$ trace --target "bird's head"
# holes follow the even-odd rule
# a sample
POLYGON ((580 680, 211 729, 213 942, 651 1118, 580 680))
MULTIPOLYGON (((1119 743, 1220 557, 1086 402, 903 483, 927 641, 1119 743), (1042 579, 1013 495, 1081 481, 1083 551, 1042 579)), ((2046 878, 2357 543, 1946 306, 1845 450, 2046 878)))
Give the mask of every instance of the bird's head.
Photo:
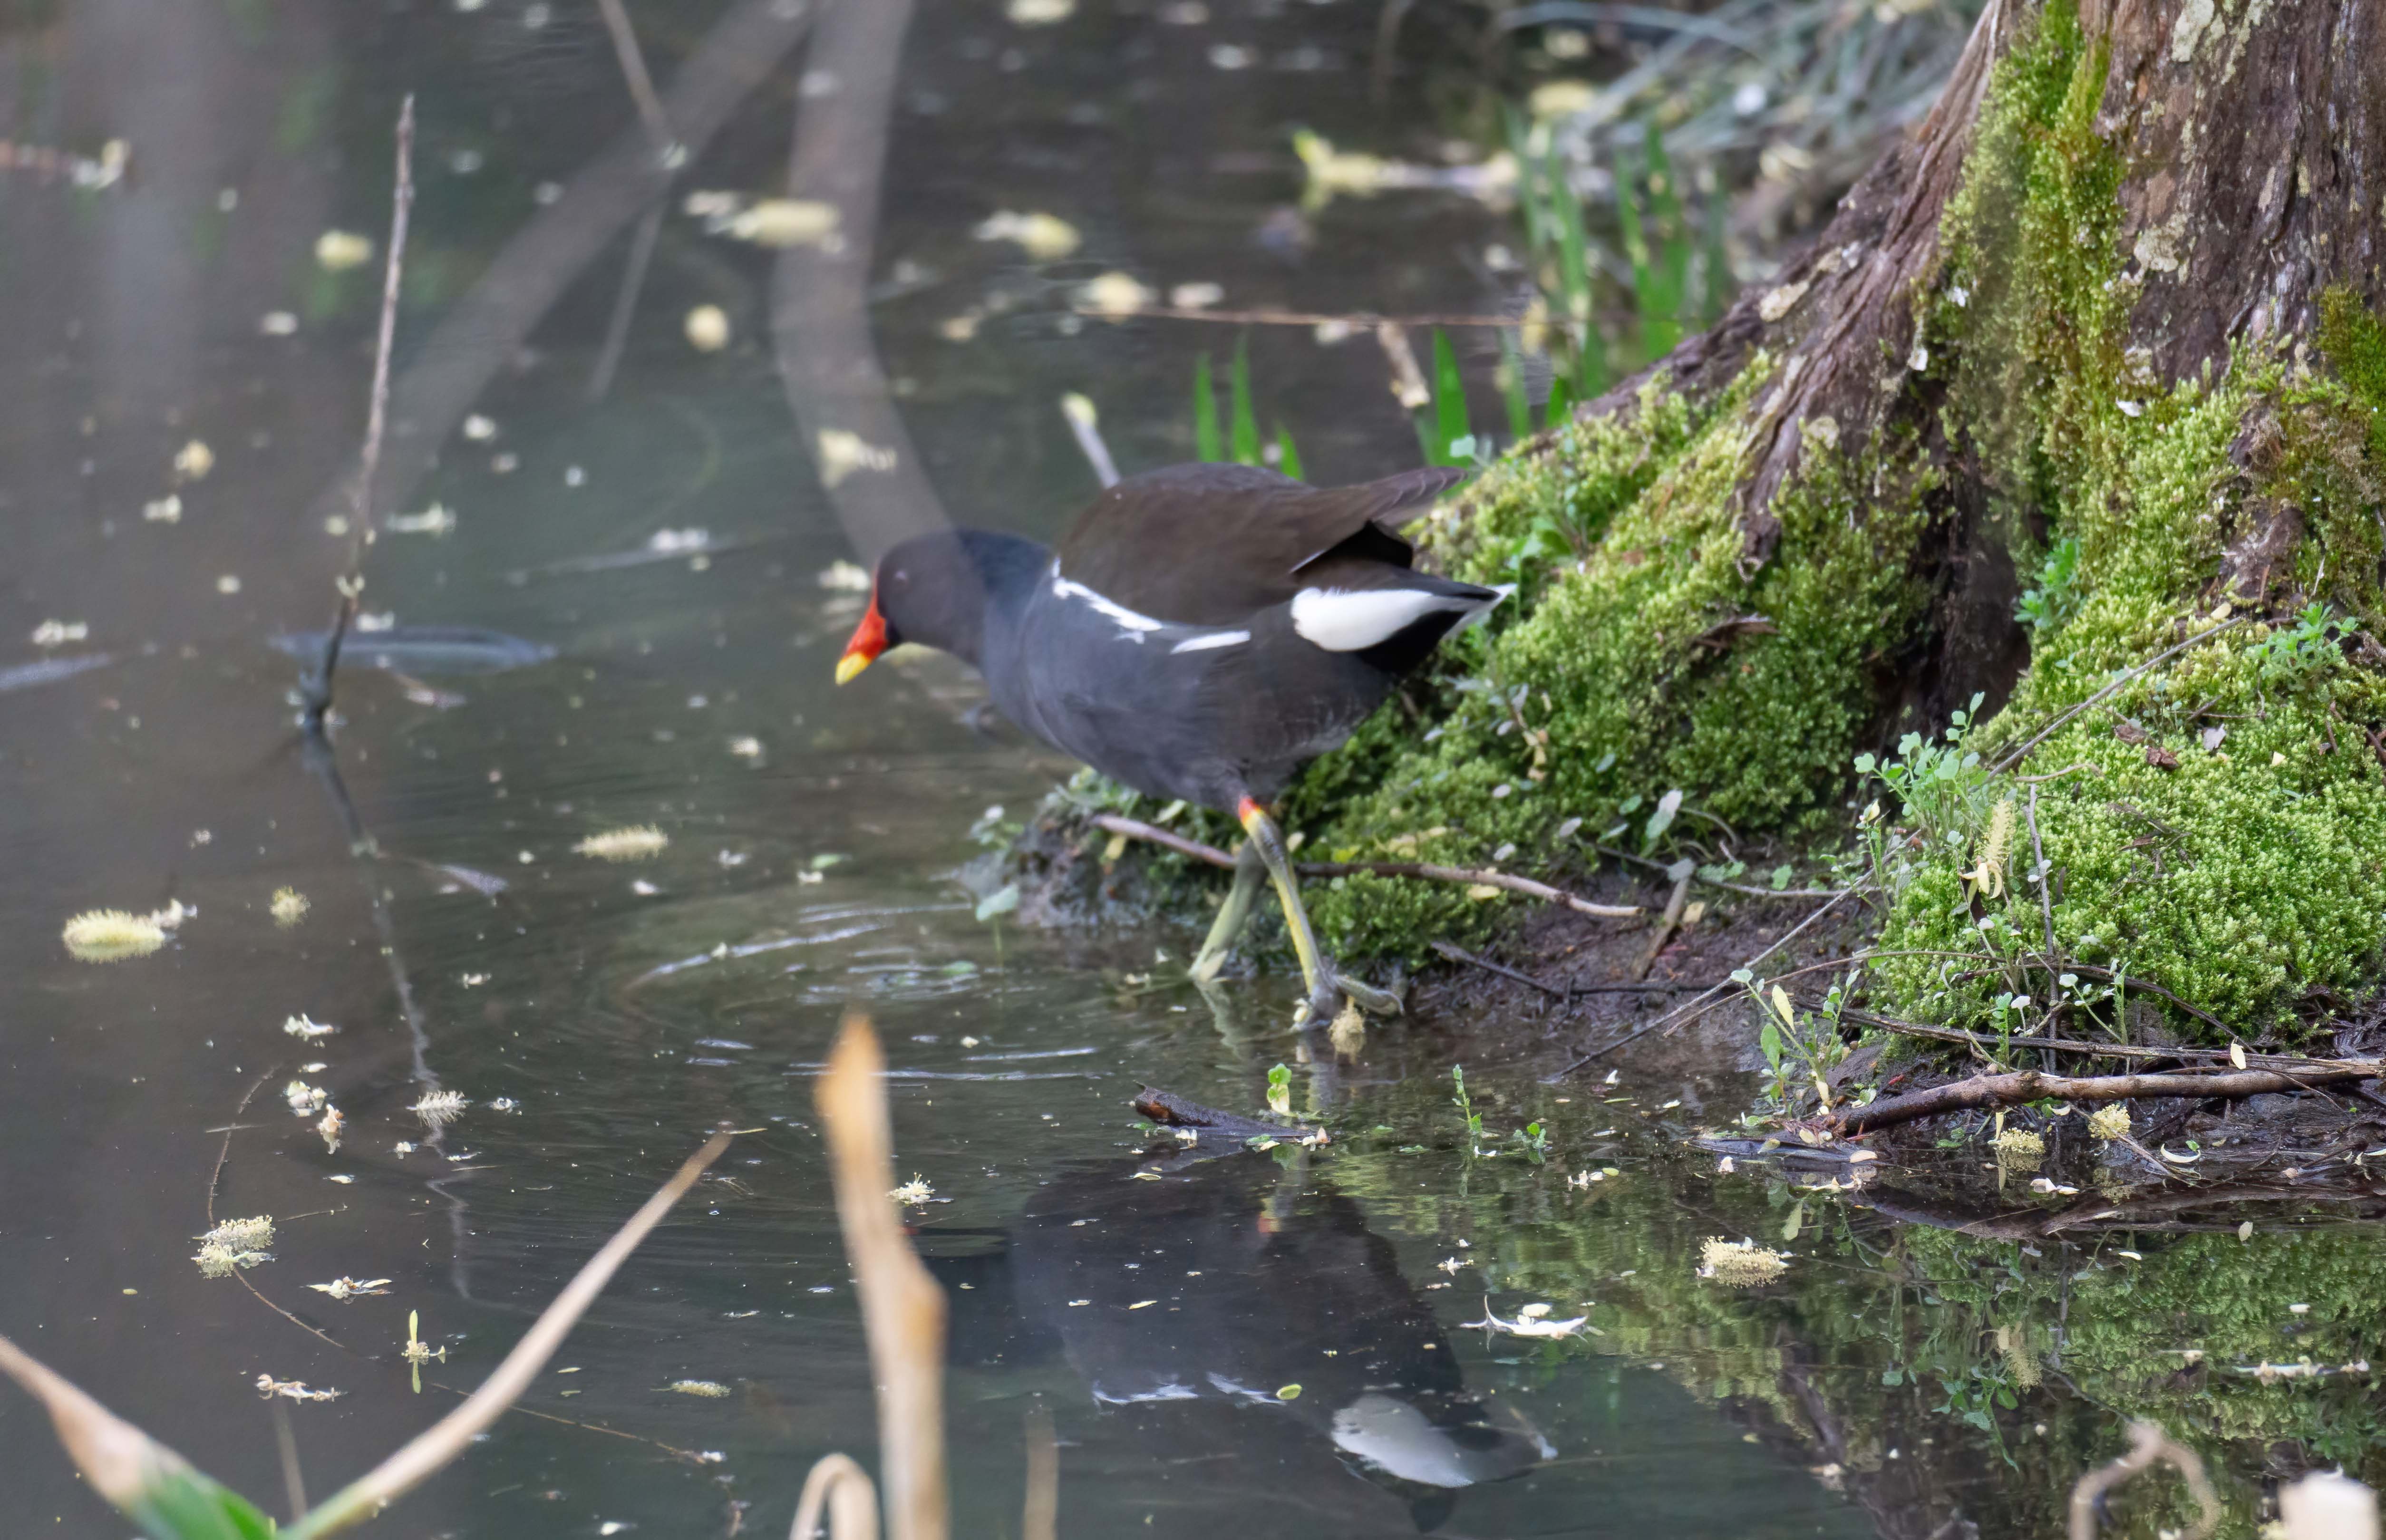
POLYGON ((907 642, 944 650, 974 664, 979 657, 992 565, 988 546, 1025 544, 1008 537, 964 530, 946 530, 914 537, 891 547, 877 562, 870 604, 836 666, 836 682, 842 684, 856 676, 885 651, 907 642))

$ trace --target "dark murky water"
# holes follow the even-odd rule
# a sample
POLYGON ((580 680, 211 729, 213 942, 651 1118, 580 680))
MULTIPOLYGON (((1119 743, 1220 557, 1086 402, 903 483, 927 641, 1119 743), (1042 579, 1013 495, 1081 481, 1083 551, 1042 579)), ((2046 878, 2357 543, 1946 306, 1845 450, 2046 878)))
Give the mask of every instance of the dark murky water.
MULTIPOLYGON (((751 1132, 623 1271, 525 1406, 380 1527, 410 1536, 779 1534, 810 1461, 833 1447, 871 1456, 871 1392, 810 1108, 811 1073, 847 1007, 869 1009, 888 1044, 900 1164, 934 1185, 920 1238, 955 1301, 950 1414, 960 1534, 1017 1534, 1028 1421, 1048 1408, 1059 1433, 1065 1534, 1937 1534, 2038 1529, 2125 1411, 2154 1409, 2250 1448, 2278 1437, 2358 1465, 2377 1443, 2365 1375, 2256 1383, 2235 1371, 2271 1360, 2338 1365, 2377 1347, 2370 1232, 2162 1217, 2126 1243, 1961 1237, 1953 1227, 2035 1199, 1925 1213, 1683 1161, 1662 1131, 1734 1111, 1739 1085, 1548 1088, 1456 1035, 1394 1026, 1350 1066, 1312 1063, 1287 1028, 1285 981, 1239 985, 1213 1010, 1173 970, 1194 938, 1174 932, 1091 943, 980 922, 954 882, 982 809, 1028 806, 1065 767, 971 725, 971 682, 934 658, 829 685, 858 598, 817 578, 848 550, 790 426, 764 331, 768 256, 667 216, 617 382, 586 398, 624 244, 612 241, 471 408, 495 436, 455 436, 400 511, 453 510, 452 530, 388 534, 371 556, 366 609, 406 625, 494 628, 408 652, 364 636, 342 690, 338 771, 380 858, 364 858, 291 726, 294 666, 273 639, 320 625, 345 544, 320 532, 321 499, 356 444, 377 268, 327 276, 311 257, 324 229, 383 230, 386 128, 402 87, 421 92, 421 194, 404 333, 418 340, 629 112, 594 7, 76 3, 0 21, 0 128, 22 144, 132 144, 133 182, 99 194, 0 172, 1 352, 12 408, 0 423, 0 1329, 261 1501, 282 1490, 260 1372, 345 1393, 292 1414, 316 1495, 361 1470, 472 1385, 597 1243, 722 1119, 751 1132), (1252 1108, 1274 1062, 1296 1063, 1296 1100, 1338 1129, 1330 1149, 1149 1158, 1126 1101, 1141 1083, 1252 1108), (103 969, 69 961, 57 941, 69 914, 191 907, 163 954, 103 969), (215 1215, 276 1217, 275 1259, 237 1283, 197 1275, 212 1181, 215 1215), (1495 1135, 1540 1117, 1551 1156, 1464 1158, 1447 1070, 1463 1058, 1495 1135), (1694 1277, 1703 1237, 1755 1235, 1792 1254, 1784 1283, 1742 1294, 1694 1277), (645 822, 671 836, 657 859, 612 866, 573 852, 591 833, 645 822), (1540 1342, 1466 1329, 1487 1308, 1589 1317, 1581 1334, 1540 1342), (283 1102, 294 1077, 328 1090, 347 1121, 335 1155, 283 1102), (396 1356, 409 1309, 447 1355, 417 1397, 396 1356), (710 302, 732 322, 725 352, 691 351, 681 318, 710 302), (475 1104, 436 1139, 408 1108, 433 1086, 475 1104), (308 1283, 387 1278, 388 1295, 335 1303, 308 1283), (174 454, 196 437, 213 470, 176 484, 174 454), (285 885, 312 905, 294 929, 267 913, 285 885), (89 630, 46 651, 24 640, 47 620, 89 630), (283 1033, 295 1013, 340 1028, 311 1045, 283 1033), (656 554, 657 533, 695 530, 710 549, 656 554)), ((958 519, 1047 533, 1094 485, 1055 407, 1063 390, 1091 394, 1127 470, 1185 458, 1192 354, 1232 345, 1224 328, 1071 320, 1062 285, 1107 269, 1224 287, 1229 302, 1398 311, 1488 304, 1466 254, 1507 235, 1501 215, 1453 195, 1411 194, 1299 217, 1288 126, 1419 155, 1415 93, 1371 106, 1363 68, 1377 13, 1344 0, 1176 25, 1108 7, 1032 32, 981 6, 930 0, 906 52, 873 321, 929 473, 958 519), (1055 212, 1085 233, 1077 257, 1039 269, 969 232, 997 209, 1055 212)), ((1291 425, 1318 480, 1360 479, 1413 458, 1374 348, 1283 330, 1253 338, 1264 412, 1291 425)), ((119 1534, 20 1396, 0 1393, 0 1478, 14 1534, 119 1534)), ((791 63, 738 108, 680 188, 775 189, 798 71, 791 63)), ((660 73, 706 31, 711 6, 634 6, 660 73)))

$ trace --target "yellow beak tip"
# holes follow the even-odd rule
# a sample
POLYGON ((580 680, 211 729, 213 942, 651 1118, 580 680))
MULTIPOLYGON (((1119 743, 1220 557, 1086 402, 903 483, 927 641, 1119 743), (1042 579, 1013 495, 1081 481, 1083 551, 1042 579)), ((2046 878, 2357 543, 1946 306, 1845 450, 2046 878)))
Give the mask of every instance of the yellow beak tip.
POLYGON ((850 653, 841 657, 836 667, 835 678, 837 684, 841 685, 848 682, 868 668, 873 659, 864 654, 850 653))

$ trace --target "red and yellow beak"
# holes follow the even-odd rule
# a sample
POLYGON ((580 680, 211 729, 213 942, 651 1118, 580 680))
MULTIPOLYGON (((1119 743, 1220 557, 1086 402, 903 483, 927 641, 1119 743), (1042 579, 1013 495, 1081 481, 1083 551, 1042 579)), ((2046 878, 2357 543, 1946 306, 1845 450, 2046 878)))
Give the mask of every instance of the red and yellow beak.
POLYGON ((870 606, 839 660, 835 671, 835 682, 841 685, 860 673, 885 650, 887 644, 886 623, 878 607, 876 595, 873 589, 870 606))

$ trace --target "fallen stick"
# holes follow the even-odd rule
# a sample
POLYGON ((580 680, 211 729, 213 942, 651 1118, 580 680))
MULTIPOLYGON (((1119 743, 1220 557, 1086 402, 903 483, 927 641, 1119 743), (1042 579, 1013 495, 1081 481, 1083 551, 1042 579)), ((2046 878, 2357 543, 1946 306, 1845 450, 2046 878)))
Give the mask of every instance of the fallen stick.
POLYGON ((1646 978, 1659 957, 1680 927, 1686 911, 1689 888, 1692 874, 1690 863, 1684 861, 1676 878, 1656 931, 1649 944, 1630 969, 1630 977, 1636 982, 1646 978))
POLYGON ((1848 1109, 1835 1121, 1835 1130, 1840 1136, 1851 1136, 1944 1113, 2012 1106, 2045 1097, 2090 1103, 2154 1097, 2236 1098, 2377 1077, 2382 1070, 2379 1060, 2341 1061, 2290 1076, 2276 1070, 2250 1070, 2211 1073, 2166 1072, 2087 1077, 2060 1076, 2031 1070, 1977 1076, 1848 1109))
MULTIPOLYGON (((1835 896, 1840 890, 1805 888, 1767 888, 1709 878, 1693 871, 1693 880, 1704 886, 1753 897, 1775 899, 1821 898, 1835 896)), ((1659 861, 1608 845, 1594 844, 1591 848, 1600 855, 1660 870, 1669 870, 1672 863, 1659 861)))
MULTIPOLYGON (((1639 907, 1595 904, 1542 883, 1494 870, 1456 868, 1429 863, 1362 861, 1298 863, 1295 870, 1302 876, 1326 878, 1351 875, 1375 875, 1495 887, 1563 906, 1597 918, 1634 918, 1642 912, 1639 907)), ((1152 843, 1221 869, 1233 870, 1236 858, 1218 848, 1140 821, 1111 814, 1095 814, 1089 821, 1107 832, 1152 843)))
POLYGON ((1135 1110, 1154 1123, 1239 1139, 1258 1137, 1298 1138, 1311 1131, 1288 1125, 1266 1122, 1194 1103, 1167 1091, 1148 1086, 1140 1089, 1131 1104, 1135 1110))

